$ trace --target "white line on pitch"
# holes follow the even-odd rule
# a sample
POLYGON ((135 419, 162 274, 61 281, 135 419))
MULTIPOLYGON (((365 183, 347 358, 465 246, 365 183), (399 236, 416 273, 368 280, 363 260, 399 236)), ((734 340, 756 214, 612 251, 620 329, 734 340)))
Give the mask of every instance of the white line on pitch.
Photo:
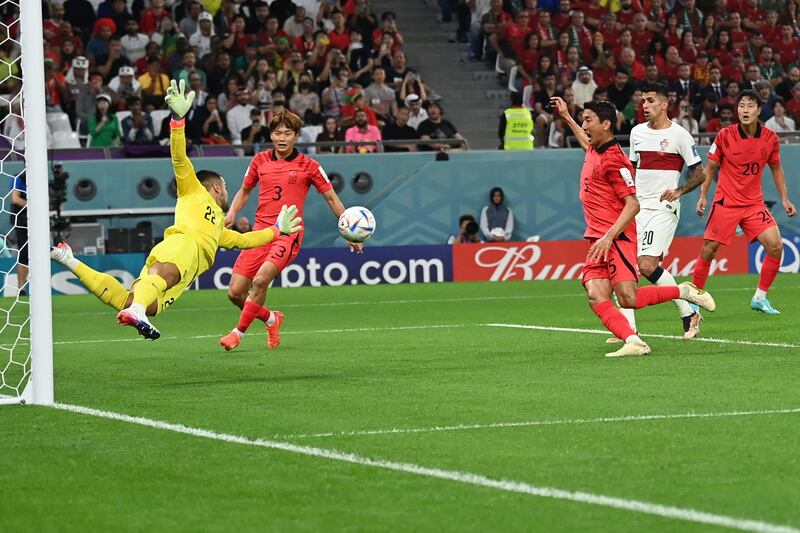
POLYGON ((356 430, 340 432, 331 432, 308 434, 276 435, 272 438, 290 440, 304 438, 315 438, 382 435, 443 432, 488 429, 531 427, 563 425, 576 425, 642 421, 649 421, 735 417, 786 414, 800 414, 800 408, 785 409, 758 410, 700 413, 693 412, 669 414, 636 415, 579 419, 565 419, 492 423, 482 424, 460 424, 428 427, 422 428, 400 428, 369 430, 356 430))
MULTIPOLYGON (((309 334, 348 333, 369 332, 383 332, 409 330, 442 329, 453 328, 476 327, 476 324, 443 324, 439 325, 401 326, 333 329, 291 331, 281 331, 282 335, 309 334)), ((108 339, 95 339, 68 341, 56 341, 53 345, 66 345, 83 344, 144 341, 139 337, 132 337, 128 338, 108 339)), ((160 337, 160 340, 184 340, 214 338, 219 338, 225 335, 225 333, 213 334, 177 337, 160 337)))
POLYGON ((607 507, 690 522, 705 524, 761 533, 800 533, 800 529, 789 526, 705 512, 689 508, 683 508, 592 493, 566 490, 529 484, 524 482, 490 478, 479 474, 435 468, 409 463, 404 463, 367 457, 351 453, 264 439, 255 439, 139 417, 68 404, 53 404, 56 409, 102 418, 109 419, 192 436, 237 444, 266 448, 319 458, 450 481, 508 492, 525 494, 539 497, 607 507))
MULTIPOLYGON (((493 323, 481 324, 481 325, 487 327, 507 328, 570 333, 579 333, 610 336, 611 334, 606 330, 547 326, 516 324, 493 323)), ((700 342, 754 346, 788 348, 800 348, 800 345, 786 343, 764 342, 744 340, 724 339, 705 337, 696 337, 690 342, 700 342)), ((684 341, 684 339, 680 336, 658 334, 640 333, 641 337, 649 337, 684 341)))
MULTIPOLYGON (((276 307, 282 308, 304 308, 379 305, 392 305, 473 302, 486 301, 523 300, 574 298, 586 298, 583 291, 574 293, 521 295, 509 296, 468 297, 417 299, 349 301, 296 303, 287 303, 276 307)), ((63 313, 72 316, 97 316, 107 314, 111 311, 65 312, 63 313)), ((736 287, 734 288, 723 288, 717 289, 712 292, 728 292, 753 291, 752 287, 736 287)), ((170 309, 171 315, 180 312, 193 312, 197 310, 190 307, 179 307, 170 309)), ((206 310, 221 311, 228 310, 235 311, 233 306, 206 307, 206 310)), ((800 289, 800 286, 794 287, 781 287, 780 290, 793 290, 800 289)), ((57 315, 62 313, 55 313, 57 315)))

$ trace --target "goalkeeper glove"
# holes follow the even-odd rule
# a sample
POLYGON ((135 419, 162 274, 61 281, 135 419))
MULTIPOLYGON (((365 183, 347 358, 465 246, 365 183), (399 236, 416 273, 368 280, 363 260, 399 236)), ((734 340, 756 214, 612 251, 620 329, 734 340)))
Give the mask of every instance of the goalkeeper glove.
POLYGON ((280 234, 287 235, 298 232, 302 227, 302 218, 296 216, 298 212, 297 206, 293 205, 289 206, 283 205, 276 221, 276 226, 278 227, 280 234))
POLYGON ((191 107, 195 96, 195 92, 191 91, 185 96, 185 80, 181 79, 179 85, 175 80, 171 80, 170 86, 167 90, 165 101, 175 116, 180 119, 184 117, 191 107))

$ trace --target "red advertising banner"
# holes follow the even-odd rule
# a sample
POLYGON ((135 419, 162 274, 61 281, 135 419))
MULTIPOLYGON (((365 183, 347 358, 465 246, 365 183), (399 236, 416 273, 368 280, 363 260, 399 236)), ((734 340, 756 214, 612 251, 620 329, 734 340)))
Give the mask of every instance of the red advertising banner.
MULTIPOLYGON (((556 241, 466 244, 453 246, 453 281, 495 281, 518 280, 579 279, 589 245, 588 240, 574 241, 556 241)), ((675 276, 689 276, 692 271, 703 242, 702 237, 676 237, 662 266, 675 276)), ((748 244, 745 237, 736 237, 730 246, 721 247, 717 257, 712 263, 711 274, 740 274, 748 272, 748 244)))

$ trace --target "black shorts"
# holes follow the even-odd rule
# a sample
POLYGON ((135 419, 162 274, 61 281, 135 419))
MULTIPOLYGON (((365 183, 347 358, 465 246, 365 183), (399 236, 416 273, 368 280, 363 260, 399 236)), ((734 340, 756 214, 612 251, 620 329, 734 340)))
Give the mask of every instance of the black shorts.
POLYGON ((29 264, 28 245, 28 231, 27 227, 15 227, 15 233, 17 241, 18 252, 18 261, 20 265, 26 266, 29 264))

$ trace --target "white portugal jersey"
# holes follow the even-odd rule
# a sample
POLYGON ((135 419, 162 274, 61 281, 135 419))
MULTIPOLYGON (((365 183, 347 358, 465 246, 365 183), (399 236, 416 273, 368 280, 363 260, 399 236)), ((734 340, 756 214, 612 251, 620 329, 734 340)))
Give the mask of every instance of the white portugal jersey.
POLYGON ((636 167, 636 182, 637 196, 642 209, 668 209, 665 202, 660 202, 660 197, 665 190, 677 188, 684 164, 688 167, 701 162, 694 140, 690 133, 681 126, 671 122, 669 128, 656 130, 649 127, 648 123, 637 124, 632 130, 630 136, 630 160, 636 167))

